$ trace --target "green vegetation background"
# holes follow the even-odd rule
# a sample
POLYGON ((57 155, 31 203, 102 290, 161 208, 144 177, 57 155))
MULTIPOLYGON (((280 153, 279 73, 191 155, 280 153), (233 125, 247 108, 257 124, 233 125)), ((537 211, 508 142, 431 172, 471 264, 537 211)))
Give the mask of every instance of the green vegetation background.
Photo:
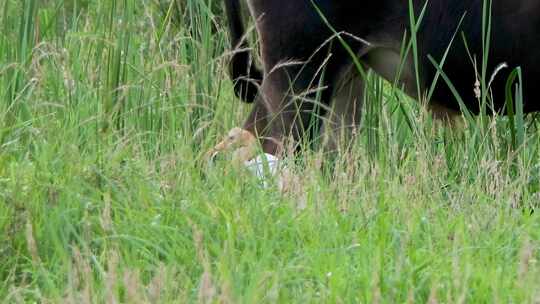
POLYGON ((300 178, 293 191, 282 196, 275 188, 264 189, 256 179, 223 161, 207 168, 201 157, 230 128, 239 125, 249 109, 235 98, 225 69, 230 54, 220 1, 202 0, 157 1, 143 0, 69 1, 3 0, 0 5, 0 297, 4 302, 109 303, 181 303, 192 302, 215 303, 361 303, 441 303, 538 303, 540 299, 540 222, 537 213, 529 214, 540 198, 539 145, 537 124, 533 118, 480 117, 467 121, 459 131, 437 126, 418 103, 410 101, 390 85, 370 76, 367 108, 362 136, 350 149, 330 159, 320 151, 307 149, 291 166, 300 178))

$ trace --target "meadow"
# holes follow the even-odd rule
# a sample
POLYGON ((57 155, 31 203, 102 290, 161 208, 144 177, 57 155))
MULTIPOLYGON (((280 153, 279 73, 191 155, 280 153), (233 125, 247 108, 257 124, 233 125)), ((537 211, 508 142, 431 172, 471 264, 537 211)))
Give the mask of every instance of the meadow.
MULTIPOLYGON (((223 159, 208 167, 202 157, 230 128, 240 125, 251 107, 236 99, 227 71, 230 49, 220 0, 109 0, 99 1, 77 0, 5 0, 0 2, 0 297, 4 303, 480 303, 540 303, 540 214, 534 211, 540 200, 540 134, 535 116, 520 114, 519 72, 506 97, 517 102, 515 116, 464 115, 462 128, 440 127, 420 104, 407 98, 393 86, 370 74, 363 131, 351 148, 331 157, 316 149, 307 148, 288 165, 299 177, 293 191, 283 194, 274 186, 264 187, 259 180, 223 159)), ((482 71, 482 89, 492 71, 482 71)))

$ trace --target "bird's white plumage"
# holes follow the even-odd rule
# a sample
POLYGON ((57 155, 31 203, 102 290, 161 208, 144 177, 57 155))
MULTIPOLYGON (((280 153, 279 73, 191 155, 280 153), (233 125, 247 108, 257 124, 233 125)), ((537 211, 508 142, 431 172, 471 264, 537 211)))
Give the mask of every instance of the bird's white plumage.
POLYGON ((258 179, 262 181, 265 187, 268 186, 268 178, 275 177, 279 169, 280 161, 276 156, 266 153, 265 154, 261 154, 254 158, 243 163, 248 170, 258 178, 258 179))

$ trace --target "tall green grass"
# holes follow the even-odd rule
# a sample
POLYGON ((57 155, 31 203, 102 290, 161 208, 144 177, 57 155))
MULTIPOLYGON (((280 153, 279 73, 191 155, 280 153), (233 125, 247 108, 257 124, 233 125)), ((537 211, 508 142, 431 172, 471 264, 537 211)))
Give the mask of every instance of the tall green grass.
MULTIPOLYGON (((351 150, 339 154, 331 164, 322 152, 307 150, 293 172, 302 179, 292 179, 292 192, 282 195, 275 188, 265 189, 246 172, 219 161, 212 169, 199 165, 202 156, 227 129, 240 124, 248 109, 236 100, 226 74, 227 38, 218 1, 76 1, 4 1, 0 10, 0 289, 2 302, 69 302, 73 303, 116 302, 248 302, 538 302, 540 225, 537 214, 528 212, 540 200, 540 181, 537 124, 522 115, 521 77, 518 69, 508 81, 506 97, 510 116, 471 117, 461 131, 438 128, 420 104, 402 95, 396 87, 369 75, 366 128, 351 150)), ((439 85, 451 83, 437 57, 441 78, 439 85)))

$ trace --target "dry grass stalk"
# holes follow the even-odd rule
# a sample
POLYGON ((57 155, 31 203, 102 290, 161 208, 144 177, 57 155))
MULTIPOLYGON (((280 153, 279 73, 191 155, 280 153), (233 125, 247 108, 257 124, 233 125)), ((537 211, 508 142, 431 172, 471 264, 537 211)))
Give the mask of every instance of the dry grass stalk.
POLYGON ((117 251, 110 251, 107 266, 107 271, 105 279, 105 295, 107 303, 112 304, 117 304, 116 288, 117 276, 116 270, 118 266, 118 262, 119 258, 117 251))
MULTIPOLYGON (((144 296, 139 292, 145 288, 141 281, 139 271, 135 270, 125 270, 123 277, 123 281, 125 289, 126 294, 125 295, 126 299, 126 303, 131 303, 136 304, 145 302, 144 296)), ((155 300, 150 300, 149 303, 159 303, 159 299, 155 300)))
POLYGON ((77 279, 78 282, 83 282, 84 285, 80 294, 80 298, 78 302, 84 304, 89 304, 93 303, 91 293, 92 289, 93 277, 90 265, 83 256, 81 252, 78 247, 73 247, 74 268, 76 269, 77 279))
POLYGON ((407 303, 410 304, 414 304, 415 302, 414 290, 414 286, 410 286, 408 291, 407 298, 407 303))
POLYGON ((157 303, 160 301, 163 289, 165 288, 165 283, 167 279, 167 270, 164 265, 160 263, 157 272, 152 279, 152 280, 147 288, 148 289, 148 293, 149 299, 151 303, 157 303))
POLYGON ((381 282, 379 274, 378 269, 375 269, 373 276, 372 289, 372 296, 371 303, 375 304, 383 302, 382 301, 381 287, 380 284, 381 282))
POLYGON ((438 285, 437 283, 433 283, 431 288, 429 297, 427 303, 430 304, 437 304, 439 303, 437 295, 438 291, 438 285))
POLYGON ((104 205, 103 210, 101 216, 101 225, 103 229, 107 232, 111 232, 113 227, 113 222, 111 216, 111 195, 108 191, 103 194, 103 201, 104 205))
POLYGON ((212 303, 215 297, 216 293, 216 288, 213 282, 212 277, 210 264, 208 256, 203 243, 203 235, 201 231, 193 224, 194 243, 197 254, 198 259, 200 263, 203 267, 203 274, 201 275, 198 292, 198 303, 212 303))
POLYGON ((531 262, 534 256, 534 248, 531 243, 531 242, 527 237, 523 243, 522 248, 520 253, 518 271, 518 277, 517 284, 521 287, 525 287, 525 282, 530 271, 531 262))
POLYGON ((26 224, 25 235, 26 237, 27 247, 31 257, 34 267, 36 267, 41 264, 41 261, 39 255, 37 243, 34 237, 34 234, 32 224, 30 220, 30 216, 28 216, 26 224))

